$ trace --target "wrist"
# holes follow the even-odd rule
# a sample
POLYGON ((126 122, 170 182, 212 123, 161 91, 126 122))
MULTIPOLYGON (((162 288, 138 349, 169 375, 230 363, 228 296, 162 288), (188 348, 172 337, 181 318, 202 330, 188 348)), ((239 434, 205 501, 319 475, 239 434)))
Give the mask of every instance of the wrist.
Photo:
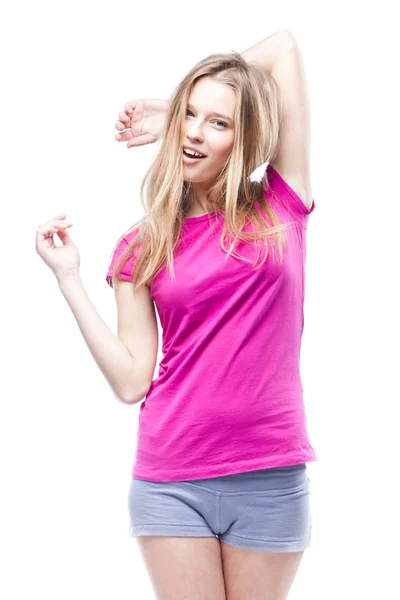
POLYGON ((60 275, 55 274, 60 290, 63 292, 71 288, 82 285, 82 282, 79 271, 60 275))

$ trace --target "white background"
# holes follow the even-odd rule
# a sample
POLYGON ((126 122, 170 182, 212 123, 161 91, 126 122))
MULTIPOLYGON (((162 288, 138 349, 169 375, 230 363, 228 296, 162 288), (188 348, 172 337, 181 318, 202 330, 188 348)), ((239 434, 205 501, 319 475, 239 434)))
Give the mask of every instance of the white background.
POLYGON ((0 595, 8 600, 35 597, 46 598, 147 599, 155 597, 135 540, 129 537, 127 499, 135 450, 139 408, 118 403, 89 351, 54 276, 35 251, 36 228, 63 210, 74 223, 70 232, 80 251, 82 280, 96 308, 112 330, 116 332, 115 294, 104 279, 117 237, 143 215, 138 188, 159 144, 130 149, 114 140, 114 124, 126 101, 141 98, 166 98, 196 61, 214 52, 242 51, 281 29, 290 30, 300 44, 306 66, 312 110, 312 170, 315 205, 308 224, 305 317, 301 363, 309 435, 319 461, 307 466, 311 481, 312 543, 304 558, 290 594, 290 600, 325 600, 398 597, 398 540, 400 535, 397 488, 398 473, 399 339, 398 161, 399 157, 398 33, 393 2, 245 2, 235 8, 231 2, 93 2, 86 0, 61 2, 16 2, 0 15, 2 68, 1 125, 2 388, 1 393, 1 535, 2 571, 0 595))

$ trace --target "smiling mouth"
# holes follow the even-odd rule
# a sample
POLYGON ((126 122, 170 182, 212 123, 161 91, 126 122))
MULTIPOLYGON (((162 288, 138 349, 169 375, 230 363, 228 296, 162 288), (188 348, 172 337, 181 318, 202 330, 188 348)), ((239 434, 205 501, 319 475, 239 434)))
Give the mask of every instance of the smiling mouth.
POLYGON ((201 156, 197 156, 187 153, 186 153, 185 149, 183 149, 183 153, 186 157, 194 159, 201 159, 206 158, 206 155, 201 156))

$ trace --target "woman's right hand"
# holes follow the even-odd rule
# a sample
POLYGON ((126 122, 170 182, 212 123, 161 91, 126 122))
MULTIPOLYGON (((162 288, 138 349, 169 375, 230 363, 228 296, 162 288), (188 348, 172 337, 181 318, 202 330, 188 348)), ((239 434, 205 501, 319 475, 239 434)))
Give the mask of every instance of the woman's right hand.
POLYGON ((59 282, 68 277, 78 275, 80 264, 80 255, 77 247, 68 233, 67 229, 72 226, 72 222, 66 218, 66 213, 56 215, 50 220, 40 225, 36 232, 36 250, 46 264, 54 273, 59 282), (54 242, 54 235, 56 232, 62 243, 62 246, 57 246, 54 242))
POLYGON ((119 113, 119 119, 114 126, 121 132, 114 137, 118 141, 127 142, 127 147, 129 148, 153 143, 161 139, 164 130, 166 115, 168 107, 168 100, 158 99, 140 99, 129 102, 125 104, 124 111, 119 113))

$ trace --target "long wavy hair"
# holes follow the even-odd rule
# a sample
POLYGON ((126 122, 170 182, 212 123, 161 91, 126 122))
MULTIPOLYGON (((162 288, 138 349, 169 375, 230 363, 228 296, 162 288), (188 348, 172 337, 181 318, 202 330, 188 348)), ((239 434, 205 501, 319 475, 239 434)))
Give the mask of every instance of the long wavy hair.
POLYGON ((281 224, 265 197, 265 191, 269 186, 266 172, 260 181, 252 181, 248 178, 260 164, 267 162, 272 162, 279 148, 279 137, 282 115, 282 106, 279 88, 274 78, 255 65, 247 63, 238 52, 213 54, 199 61, 176 87, 170 99, 163 139, 159 150, 143 179, 140 189, 140 196, 145 215, 122 235, 114 248, 113 253, 122 239, 136 228, 137 232, 116 262, 112 278, 117 278, 127 260, 134 255, 134 265, 131 275, 135 290, 144 284, 149 285, 155 276, 166 264, 174 281, 173 255, 180 239, 184 220, 194 199, 192 184, 184 180, 182 154, 184 139, 184 121, 191 92, 197 80, 206 76, 231 87, 236 94, 236 105, 234 115, 234 140, 232 149, 222 169, 207 194, 207 202, 213 212, 224 215, 224 223, 220 239, 221 247, 227 254, 226 260, 233 252, 238 259, 251 262, 236 252, 235 247, 239 239, 246 243, 255 242, 260 251, 260 240, 264 239, 265 251, 264 260, 257 266, 258 256, 253 268, 260 268, 268 256, 268 238, 274 237, 282 263, 282 248, 288 244, 285 232, 291 223, 281 224), (256 200, 272 224, 268 226, 255 205, 256 200), (253 232, 243 232, 242 228, 247 219, 253 226, 253 232), (225 243, 231 244, 228 251, 225 243))

